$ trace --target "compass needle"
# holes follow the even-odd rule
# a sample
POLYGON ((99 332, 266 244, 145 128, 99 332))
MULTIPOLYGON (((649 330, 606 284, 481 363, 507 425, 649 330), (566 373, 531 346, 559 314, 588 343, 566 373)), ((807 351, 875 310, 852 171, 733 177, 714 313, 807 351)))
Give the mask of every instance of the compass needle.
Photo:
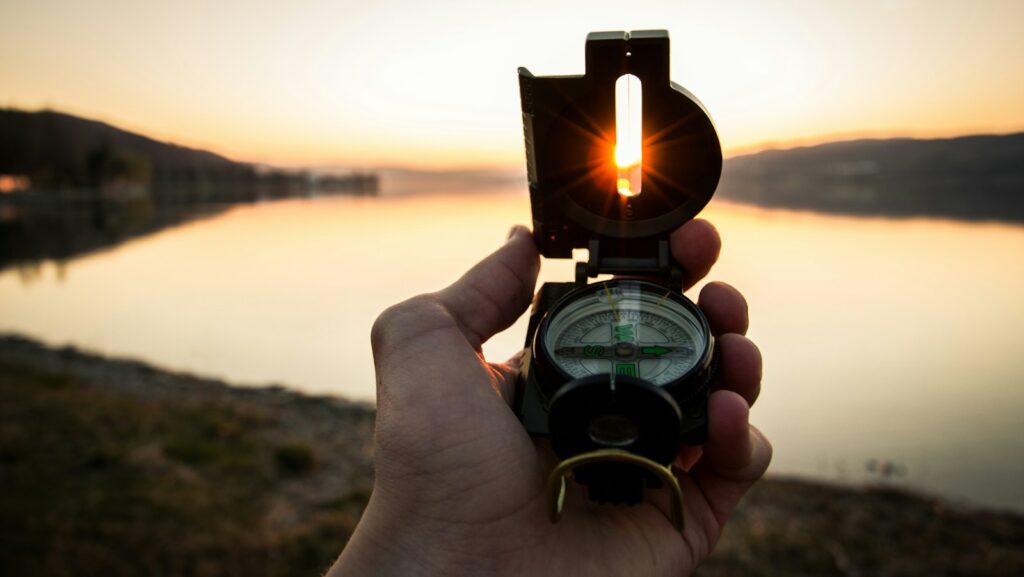
POLYGON ((617 308, 615 304, 610 290, 606 284, 604 288, 608 301, 608 303, 612 311, 615 323, 620 321, 620 316, 617 308))
POLYGON ((664 302, 669 296, 671 293, 671 291, 667 291, 659 300, 656 306, 656 308, 660 308, 664 302))

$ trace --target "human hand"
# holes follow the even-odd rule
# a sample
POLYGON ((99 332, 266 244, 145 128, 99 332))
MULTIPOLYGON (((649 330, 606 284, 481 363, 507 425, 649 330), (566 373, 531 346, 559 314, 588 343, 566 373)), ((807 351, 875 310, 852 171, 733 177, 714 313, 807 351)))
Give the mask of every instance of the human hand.
MULTIPOLYGON (((518 372, 518 360, 500 364, 484 360, 481 344, 516 321, 531 303, 539 267, 539 256, 527 228, 515 227, 506 243, 445 290, 412 298, 385 311, 373 326, 372 339, 377 377, 378 404, 375 437, 375 484, 371 498, 357 529, 329 575, 688 575, 709 554, 732 510, 751 485, 764 474, 771 457, 771 445, 757 429, 748 425, 748 410, 760 392, 761 356, 755 345, 743 336, 748 326, 747 304, 738 291, 722 283, 710 283, 701 291, 698 303, 716 336, 720 362, 709 405, 709 442, 701 448, 684 448, 675 462, 685 509, 685 531, 680 535, 666 516, 669 498, 665 490, 649 490, 645 503, 630 507, 592 504, 574 484, 567 492, 563 519, 555 525, 548 520, 544 486, 555 459, 546 443, 530 439, 510 408, 518 372)), ((715 229, 704 220, 691 220, 671 236, 672 253, 687 274, 687 287, 705 276, 718 257, 721 241, 715 229)))

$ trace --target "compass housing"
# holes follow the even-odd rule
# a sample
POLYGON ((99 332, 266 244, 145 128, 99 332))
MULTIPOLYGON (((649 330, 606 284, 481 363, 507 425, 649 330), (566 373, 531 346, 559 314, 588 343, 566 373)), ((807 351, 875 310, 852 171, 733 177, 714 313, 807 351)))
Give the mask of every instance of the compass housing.
MULTIPOLYGON (((535 297, 514 404, 514 410, 530 434, 549 438, 556 455, 562 460, 603 450, 623 450, 668 468, 682 444, 699 445, 707 440, 707 400, 715 366, 715 345, 708 323, 699 308, 681 294, 685 274, 671 256, 669 234, 696 214, 712 199, 722 168, 721 146, 711 118, 696 97, 669 79, 669 38, 664 30, 600 32, 587 35, 585 75, 539 77, 520 67, 519 73, 534 239, 543 257, 572 258, 573 249, 588 249, 588 261, 577 263, 575 282, 545 283, 535 297), (668 318, 663 325, 636 317, 634 330, 660 332, 663 345, 613 336, 598 355, 609 360, 606 371, 593 359, 577 362, 565 359, 594 352, 581 333, 579 343, 551 341, 548 335, 574 323, 605 322, 584 319, 590 312, 573 313, 582 302, 599 300, 602 293, 636 301, 621 308, 668 318), (639 195, 618 194, 615 155, 616 81, 626 74, 637 77, 642 87, 642 146, 639 195), (666 326, 688 322, 687 345, 666 326), (600 275, 625 275, 630 278, 588 283, 600 275), (656 311, 657 299, 664 299, 666 310, 656 311)), ((582 466, 573 474, 594 501, 633 504, 642 502, 645 489, 661 485, 657 475, 626 463, 598 462, 582 466)))

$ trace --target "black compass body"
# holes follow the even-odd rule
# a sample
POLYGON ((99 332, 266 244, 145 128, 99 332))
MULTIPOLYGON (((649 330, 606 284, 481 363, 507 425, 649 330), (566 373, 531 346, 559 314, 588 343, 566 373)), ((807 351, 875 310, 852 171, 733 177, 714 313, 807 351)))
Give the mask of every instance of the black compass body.
MULTIPOLYGON (((535 240, 544 257, 571 258, 573 249, 588 249, 588 262, 578 262, 574 281, 544 284, 538 292, 531 315, 515 409, 530 435, 549 437, 554 452, 562 461, 611 450, 633 454, 663 466, 671 465, 682 444, 699 445, 707 439, 707 400, 715 366, 715 343, 703 313, 681 293, 685 273, 670 255, 669 234, 707 205, 717 185, 722 165, 721 147, 709 115, 695 97, 669 80, 669 40, 665 31, 591 33, 586 40, 586 73, 582 76, 538 77, 519 69, 535 240), (625 99, 639 112, 628 118, 622 110, 625 99), (610 280, 589 282, 600 275, 616 275, 610 280)), ((594 501, 631 504, 642 501, 645 488, 659 485, 656 475, 623 462, 589 462, 573 474, 594 501)))

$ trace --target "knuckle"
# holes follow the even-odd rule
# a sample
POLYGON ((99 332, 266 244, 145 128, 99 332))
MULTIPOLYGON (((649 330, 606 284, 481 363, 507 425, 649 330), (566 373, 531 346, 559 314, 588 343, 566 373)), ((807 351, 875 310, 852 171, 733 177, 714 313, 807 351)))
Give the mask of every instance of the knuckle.
POLYGON ((774 449, 770 440, 759 430, 756 431, 760 439, 760 449, 762 452, 761 465, 759 473, 759 477, 766 472, 774 455, 774 449))
POLYGON ((391 306, 386 309, 377 317, 372 326, 370 335, 372 349, 376 353, 383 349, 396 335, 400 335, 417 324, 415 321, 432 312, 439 306, 432 295, 426 294, 416 296, 391 306))
POLYGON ((725 282, 716 280, 714 281, 708 282, 704 290, 715 292, 726 293, 722 296, 727 296, 741 301, 745 304, 745 298, 741 292, 733 285, 725 282))
POLYGON ((725 333, 720 338, 725 342, 730 344, 725 346, 735 347, 737 351, 747 356, 755 363, 759 366, 763 363, 763 355, 760 349, 755 342, 744 334, 736 333, 725 333))

